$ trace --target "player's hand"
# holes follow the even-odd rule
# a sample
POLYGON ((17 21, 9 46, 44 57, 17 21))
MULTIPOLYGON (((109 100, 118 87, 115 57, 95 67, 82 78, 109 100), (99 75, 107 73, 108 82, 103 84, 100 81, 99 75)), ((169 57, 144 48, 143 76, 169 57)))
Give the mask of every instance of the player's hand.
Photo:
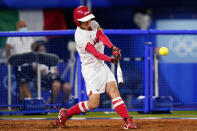
POLYGON ((118 48, 114 46, 111 47, 113 48, 111 48, 113 56, 119 59, 121 59, 121 50, 118 48))
POLYGON ((114 57, 111 57, 111 62, 114 64, 118 62, 118 58, 114 57))

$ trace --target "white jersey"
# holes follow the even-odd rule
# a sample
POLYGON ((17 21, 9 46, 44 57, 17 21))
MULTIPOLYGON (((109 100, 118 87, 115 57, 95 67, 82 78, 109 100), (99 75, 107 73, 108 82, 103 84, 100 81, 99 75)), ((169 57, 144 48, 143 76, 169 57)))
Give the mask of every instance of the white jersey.
POLYGON ((33 41, 32 37, 8 37, 6 44, 12 45, 11 46, 12 48, 11 55, 19 54, 24 53, 31 52, 31 47, 34 41, 33 41))
POLYGON ((111 72, 109 68, 104 62, 104 61, 97 58, 92 54, 85 50, 86 46, 88 42, 93 45, 96 49, 98 51, 103 54, 104 54, 104 44, 96 37, 97 29, 99 25, 96 21, 91 21, 90 25, 92 29, 91 31, 81 29, 80 27, 77 27, 75 34, 75 37, 76 47, 81 59, 82 65, 81 63, 82 69, 82 74, 84 78, 86 85, 86 87, 87 95, 104 93, 105 91, 106 83, 113 81, 116 81, 114 76, 112 72, 111 72))
POLYGON ((98 40, 97 36, 96 38, 97 29, 99 25, 95 20, 91 21, 90 25, 92 29, 91 31, 81 29, 80 27, 77 27, 75 34, 75 38, 76 46, 78 52, 81 58, 82 65, 82 69, 87 67, 91 65, 92 66, 101 66, 104 62, 104 61, 97 58, 92 54, 85 50, 86 46, 88 42, 93 45, 94 45, 95 49, 101 53, 104 53, 104 46, 102 42, 98 40))

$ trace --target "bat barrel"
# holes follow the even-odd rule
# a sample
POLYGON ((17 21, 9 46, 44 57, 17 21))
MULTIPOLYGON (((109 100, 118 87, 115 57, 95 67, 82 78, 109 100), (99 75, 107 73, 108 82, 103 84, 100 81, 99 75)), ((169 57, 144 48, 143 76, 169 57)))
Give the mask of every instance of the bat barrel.
MULTIPOLYGON (((123 87, 124 85, 123 77, 122 70, 120 65, 120 61, 118 58, 117 67, 117 73, 118 87, 123 87)), ((144 59, 144 57, 126 57, 122 58, 122 61, 128 62, 137 61, 143 61, 144 59)))

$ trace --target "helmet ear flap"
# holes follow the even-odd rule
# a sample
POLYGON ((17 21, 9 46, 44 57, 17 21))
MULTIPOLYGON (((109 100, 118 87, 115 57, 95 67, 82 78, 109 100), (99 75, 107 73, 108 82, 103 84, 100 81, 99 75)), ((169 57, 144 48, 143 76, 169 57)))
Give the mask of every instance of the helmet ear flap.
POLYGON ((78 20, 74 19, 75 24, 78 26, 80 26, 80 24, 78 20))

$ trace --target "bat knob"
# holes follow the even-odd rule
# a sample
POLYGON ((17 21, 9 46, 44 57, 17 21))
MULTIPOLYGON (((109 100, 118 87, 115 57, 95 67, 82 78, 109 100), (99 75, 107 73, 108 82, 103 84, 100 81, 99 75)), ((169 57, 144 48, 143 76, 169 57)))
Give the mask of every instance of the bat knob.
POLYGON ((117 86, 122 87, 124 85, 123 82, 121 82, 117 84, 119 85, 117 86))

